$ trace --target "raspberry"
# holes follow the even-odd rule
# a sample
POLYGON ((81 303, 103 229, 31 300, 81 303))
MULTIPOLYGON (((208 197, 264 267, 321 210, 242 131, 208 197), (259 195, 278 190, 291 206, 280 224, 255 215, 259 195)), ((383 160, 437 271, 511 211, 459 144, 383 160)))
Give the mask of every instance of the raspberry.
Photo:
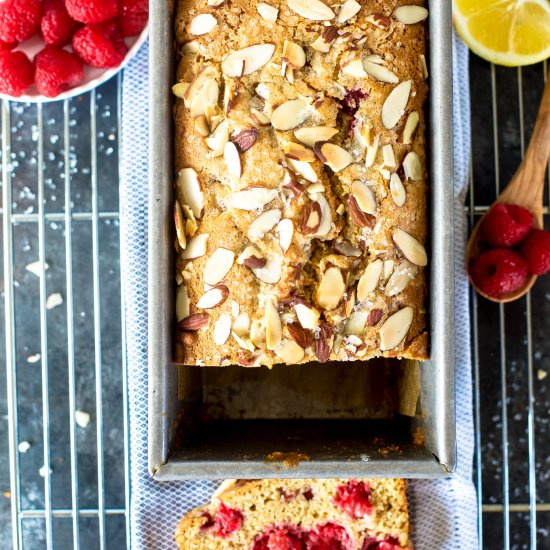
POLYGON ((348 514, 351 518, 359 518, 371 513, 372 509, 372 505, 370 499, 370 489, 364 482, 355 480, 350 480, 346 485, 340 485, 337 489, 337 494, 334 498, 334 502, 348 514))
POLYGON ((42 4, 40 0, 2 0, 0 3, 0 39, 7 43, 24 41, 34 35, 38 29, 40 22, 42 4))
POLYGON ((522 288, 525 284, 528 277, 528 267, 525 261, 517 254, 511 250, 496 248, 483 253, 471 261, 469 272, 473 281, 481 291, 490 296, 495 297, 501 296, 522 288))
POLYGON ((78 57, 85 63, 93 67, 103 68, 107 68, 119 66, 128 50, 121 35, 114 22, 111 21, 103 23, 87 25, 77 31, 73 38, 72 45, 73 50, 78 57))
POLYGON ((0 92, 13 97, 20 97, 33 82, 33 68, 32 64, 24 52, 18 51, 14 52, 5 50, 7 51, 0 51, 0 92))
POLYGON ((66 7, 69 14, 74 20, 84 23, 96 23, 109 20, 117 16, 118 11, 117 0, 65 0, 66 7))
POLYGON ((6 42, 2 40, 0 40, 0 51, 12 50, 13 49, 18 45, 18 42, 15 41, 11 42, 6 42))
POLYGON ((62 46, 69 43, 73 35, 79 26, 69 15, 67 11, 63 0, 44 0, 43 5, 43 14, 40 26, 43 39, 47 45, 62 46))
POLYGON ((211 528, 215 528, 215 535, 224 538, 240 528, 243 521, 243 514, 239 511, 226 506, 222 501, 216 515, 212 518, 211 514, 205 513, 204 516, 208 520, 201 526, 201 530, 207 530, 211 528))
POLYGON ((364 542, 361 550, 401 550, 401 547, 398 542, 395 538, 391 537, 385 540, 372 537, 367 537, 364 542))
POLYGON ((482 228, 482 240, 491 245, 501 247, 509 247, 513 246, 522 240, 529 232, 532 226, 533 220, 533 216, 530 211, 517 205, 497 203, 490 210, 485 217, 482 228))
POLYGON ((149 4, 147 0, 118 0, 118 14, 117 21, 122 34, 125 37, 139 35, 147 23, 148 19, 149 4))
POLYGON ((295 528, 278 527, 265 534, 256 539, 253 544, 252 550, 305 550, 305 544, 303 540, 303 533, 295 528))
POLYGON ((541 275, 550 271, 550 232, 537 229, 533 229, 521 245, 521 254, 527 263, 529 270, 532 274, 541 275))
POLYGON ((308 533, 306 537, 306 550, 352 550, 353 546, 351 538, 345 528, 331 523, 327 523, 308 533))
POLYGON ((82 64, 78 58, 72 54, 64 50, 52 46, 48 46, 38 53, 34 59, 35 67, 35 83, 40 93, 48 97, 54 97, 66 90, 79 84, 83 79, 84 73, 82 64))

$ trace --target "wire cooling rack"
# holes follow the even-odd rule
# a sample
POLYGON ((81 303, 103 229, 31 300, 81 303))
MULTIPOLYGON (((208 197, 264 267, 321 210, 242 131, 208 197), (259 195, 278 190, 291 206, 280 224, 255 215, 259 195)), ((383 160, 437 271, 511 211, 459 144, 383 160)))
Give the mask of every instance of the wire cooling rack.
MULTIPOLYGON (((0 494, 0 549, 16 548, 35 549, 49 548, 120 549, 127 546, 129 493, 125 347, 119 251, 118 156, 120 121, 120 79, 114 79, 92 93, 70 100, 40 106, 1 102, 3 287, 4 324, 0 324, 0 357, 7 367, 0 374, 0 494)), ((475 477, 478 489, 480 548, 550 548, 550 375, 550 322, 550 279, 540 280, 529 297, 512 304, 500 307, 472 296, 472 329, 474 360, 476 446, 475 477)), ((472 224, 490 206, 499 188, 509 180, 520 161, 532 128, 548 65, 541 64, 521 70, 497 68, 472 57, 472 177, 466 211, 472 224)), ((548 191, 544 218, 548 224, 548 191)))

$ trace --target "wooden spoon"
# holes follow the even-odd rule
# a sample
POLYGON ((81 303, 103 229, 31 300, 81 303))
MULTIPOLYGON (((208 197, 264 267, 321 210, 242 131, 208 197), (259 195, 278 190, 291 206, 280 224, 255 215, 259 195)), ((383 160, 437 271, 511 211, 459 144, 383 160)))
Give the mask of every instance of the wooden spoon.
MULTIPOLYGON (((515 204, 530 210, 533 214, 535 228, 543 229, 543 192, 546 168, 550 155, 550 75, 549 73, 533 134, 526 153, 520 166, 510 182, 497 198, 495 203, 515 204)), ((505 303, 518 299, 528 292, 538 278, 533 274, 527 281, 524 287, 511 293, 503 295, 497 298, 487 295, 478 288, 470 278, 471 283, 479 294, 494 302, 505 303)), ((479 242, 479 231, 485 217, 485 214, 477 224, 470 235, 466 252, 466 262, 467 270, 471 260, 480 254, 482 250, 479 242)))

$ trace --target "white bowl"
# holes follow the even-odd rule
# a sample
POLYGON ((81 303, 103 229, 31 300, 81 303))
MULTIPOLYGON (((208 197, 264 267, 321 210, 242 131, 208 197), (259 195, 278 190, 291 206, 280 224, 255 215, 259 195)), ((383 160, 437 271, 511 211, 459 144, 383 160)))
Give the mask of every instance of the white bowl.
MULTIPOLYGON (((36 103, 42 103, 61 100, 73 97, 87 92, 95 88, 108 80, 124 68, 135 55, 146 40, 148 35, 148 24, 139 35, 125 39, 128 51, 122 63, 117 67, 105 69, 95 68, 88 66, 84 64, 84 79, 79 85, 64 92, 55 97, 51 98, 40 95, 34 84, 28 89, 26 93, 18 97, 15 97, 0 93, 0 98, 14 101, 36 103)), ((20 44, 15 51, 22 51, 26 53, 32 63, 33 57, 45 47, 41 37, 38 33, 30 39, 20 44)), ((69 51, 72 51, 69 46, 69 51)))

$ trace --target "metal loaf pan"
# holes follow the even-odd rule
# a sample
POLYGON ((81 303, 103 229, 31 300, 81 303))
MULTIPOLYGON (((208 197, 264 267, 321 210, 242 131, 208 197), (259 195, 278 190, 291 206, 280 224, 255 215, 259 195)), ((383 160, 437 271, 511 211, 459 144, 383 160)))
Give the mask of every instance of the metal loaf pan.
POLYGON ((150 18, 150 122, 149 283, 149 471, 156 480, 169 480, 194 478, 345 477, 441 477, 453 472, 456 460, 453 331, 453 260, 452 99, 451 2, 429 1, 429 47, 430 93, 427 106, 430 185, 429 208, 430 245, 429 310, 431 360, 420 365, 409 365, 396 361, 379 365, 369 362, 359 370, 347 371, 350 364, 330 365, 357 387, 380 384, 379 373, 389 371, 390 386, 392 369, 407 369, 416 374, 420 388, 416 412, 411 417, 397 413, 386 419, 375 419, 360 407, 353 409, 353 398, 347 403, 348 409, 340 418, 332 402, 325 407, 332 413, 316 415, 324 406, 309 393, 310 383, 327 383, 327 391, 342 404, 342 392, 334 391, 334 381, 322 366, 283 367, 286 371, 270 371, 266 369, 178 367, 172 362, 173 336, 173 166, 172 93, 175 60, 170 1, 152 0, 150 18), (202 408, 209 387, 217 385, 222 394, 224 389, 248 392, 251 415, 234 414, 231 419, 203 422, 202 408), (288 394, 294 397, 285 405, 264 406, 288 394))

